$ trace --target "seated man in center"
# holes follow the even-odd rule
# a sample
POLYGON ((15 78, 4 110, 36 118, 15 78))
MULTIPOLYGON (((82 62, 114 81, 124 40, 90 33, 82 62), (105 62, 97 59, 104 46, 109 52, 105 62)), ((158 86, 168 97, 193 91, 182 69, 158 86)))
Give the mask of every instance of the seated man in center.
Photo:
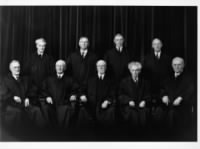
POLYGON ((97 72, 95 76, 90 78, 89 79, 87 85, 83 94, 84 97, 85 95, 87 99, 87 103, 86 107, 91 114, 96 123, 96 129, 104 134, 113 128, 115 121, 115 112, 114 107, 115 101, 114 97, 115 95, 114 91, 114 87, 112 79, 106 75, 106 62, 103 60, 98 60, 96 64, 97 72))
POLYGON ((75 106, 76 96, 75 94, 76 86, 73 81, 71 77, 66 76, 64 72, 66 68, 66 62, 62 60, 58 60, 55 65, 56 73, 54 76, 49 77, 43 82, 43 86, 42 93, 43 97, 46 98, 46 107, 45 114, 47 119, 53 128, 57 127, 58 125, 61 129, 65 128, 69 128, 72 124, 71 121, 73 117, 75 106))
POLYGON ((146 106, 148 103, 150 99, 149 85, 147 81, 140 77, 140 74, 142 67, 141 63, 137 62, 131 62, 128 64, 128 68, 131 74, 132 75, 128 77, 123 80, 122 81, 120 85, 119 92, 119 97, 120 107, 123 118, 124 123, 126 127, 124 127, 135 131, 140 129, 137 128, 142 128, 146 125, 147 115, 147 110, 146 106))

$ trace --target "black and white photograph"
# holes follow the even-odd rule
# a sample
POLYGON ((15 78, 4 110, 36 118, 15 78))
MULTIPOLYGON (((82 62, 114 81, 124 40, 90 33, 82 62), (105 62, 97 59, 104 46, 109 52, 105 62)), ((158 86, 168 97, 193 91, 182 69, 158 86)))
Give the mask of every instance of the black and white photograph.
POLYGON ((159 142, 198 142, 198 125, 197 66, 198 54, 197 50, 198 24, 198 6, 160 5, 134 5, 129 5, 28 5, 0 5, 0 142, 61 142, 75 143, 82 142, 115 142, 150 142, 154 143, 159 142))

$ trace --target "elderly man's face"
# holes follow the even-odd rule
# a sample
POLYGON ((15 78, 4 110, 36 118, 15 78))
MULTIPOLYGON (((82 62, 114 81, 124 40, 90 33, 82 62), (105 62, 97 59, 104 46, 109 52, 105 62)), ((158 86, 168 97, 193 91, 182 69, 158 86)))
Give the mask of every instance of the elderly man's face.
POLYGON ((153 40, 152 44, 152 48, 153 48, 155 52, 159 52, 161 50, 162 46, 162 44, 160 40, 156 39, 154 40, 153 40))
POLYGON ((117 36, 114 38, 114 42, 117 47, 119 47, 123 46, 124 40, 122 36, 117 36))
POLYGON ((173 59, 172 66, 175 73, 181 73, 182 72, 184 68, 184 64, 182 60, 178 59, 175 59, 174 61, 173 59))
POLYGON ((105 74, 106 70, 106 65, 104 64, 97 64, 97 69, 98 73, 103 74, 105 74))
POLYGON ((81 38, 79 42, 79 45, 81 49, 87 49, 89 44, 89 42, 87 38, 81 38))
POLYGON ((141 71, 136 65, 132 65, 130 69, 130 72, 132 76, 132 78, 138 78, 141 71))
POLYGON ((18 62, 14 62, 14 64, 13 62, 10 69, 12 70, 10 70, 13 76, 14 75, 20 75, 20 64, 18 62))
POLYGON ((59 63, 57 64, 56 65, 56 70, 57 74, 62 74, 64 72, 65 66, 64 64, 59 63))
POLYGON ((43 42, 39 42, 38 44, 37 42, 37 46, 36 44, 38 54, 44 54, 45 49, 46 45, 47 44, 43 42))

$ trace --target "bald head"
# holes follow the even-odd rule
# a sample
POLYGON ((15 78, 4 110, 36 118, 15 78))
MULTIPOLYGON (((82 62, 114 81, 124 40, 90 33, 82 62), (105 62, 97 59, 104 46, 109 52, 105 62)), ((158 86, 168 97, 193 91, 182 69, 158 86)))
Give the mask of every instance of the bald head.
POLYGON ((172 63, 172 67, 175 73, 182 73, 184 69, 184 64, 185 66, 184 61, 184 59, 180 57, 175 57, 174 59, 173 57, 172 63))
POLYGON ((61 74, 64 73, 64 72, 66 68, 66 64, 64 60, 58 60, 55 65, 55 67, 57 74, 61 74))
POLYGON ((162 41, 158 38, 154 38, 152 42, 152 47, 154 50, 154 52, 160 52, 162 47, 162 41))
POLYGON ((12 60, 9 65, 9 68, 12 74, 12 75, 17 76, 21 75, 20 74, 20 62, 17 60, 12 60))
POLYGON ((100 74, 105 74, 106 70, 106 61, 102 60, 98 60, 96 64, 97 68, 97 72, 100 74))

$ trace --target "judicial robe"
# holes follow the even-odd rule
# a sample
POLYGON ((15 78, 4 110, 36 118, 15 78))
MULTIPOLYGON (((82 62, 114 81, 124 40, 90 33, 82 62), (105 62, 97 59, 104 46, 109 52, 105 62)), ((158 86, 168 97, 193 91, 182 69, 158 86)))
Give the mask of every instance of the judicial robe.
POLYGON ((73 101, 72 104, 69 100, 70 96, 75 94, 77 87, 77 86, 74 82, 71 77, 64 75, 63 74, 62 78, 58 78, 56 74, 54 75, 49 77, 43 82, 42 93, 42 98, 51 97, 53 101, 53 105, 45 103, 42 104, 43 110, 43 111, 45 114, 45 116, 49 123, 53 124, 52 125, 57 127, 57 124, 59 127, 66 128, 67 128, 71 126, 72 124, 72 120, 74 115, 75 109, 75 104, 73 101))
POLYGON ((33 87, 34 87, 32 91, 36 97, 34 98, 40 98, 40 93, 42 86, 42 82, 49 76, 53 74, 54 70, 54 63, 52 57, 51 57, 45 53, 44 53, 42 57, 37 54, 37 52, 34 52, 28 59, 26 63, 25 64, 24 69, 24 73, 28 76, 30 76, 31 82, 33 87))
POLYGON ((197 93, 196 94, 195 88, 195 84, 193 79, 189 73, 183 72, 177 78, 173 75, 168 79, 165 81, 164 86, 161 93, 162 97, 166 95, 167 96, 169 97, 170 102, 168 106, 164 108, 166 108, 167 116, 167 123, 169 127, 180 128, 187 128, 187 127, 191 121, 192 107, 197 99, 195 98, 197 93), (173 105, 174 100, 178 97, 182 97, 183 99, 178 107, 173 105))
POLYGON ((110 126, 114 125, 115 121, 115 95, 113 82, 106 74, 103 79, 99 79, 98 75, 96 75, 88 80, 86 91, 86 95, 88 98, 88 105, 93 116, 97 123, 103 126, 110 126), (101 107, 102 103, 106 100, 108 100, 111 104, 105 109, 104 109, 101 107))
POLYGON ((67 74, 69 74, 79 86, 79 94, 82 91, 83 87, 84 86, 85 86, 87 82, 89 77, 93 76, 95 74, 96 66, 96 62, 97 58, 95 54, 92 52, 88 50, 88 51, 87 55, 83 58, 80 53, 80 50, 77 50, 70 55, 67 60, 67 74))
POLYGON ((124 47, 122 51, 122 52, 117 51, 117 50, 118 49, 114 48, 110 50, 105 54, 104 58, 107 63, 107 67, 108 69, 107 71, 109 76, 110 76, 114 77, 117 86, 120 84, 116 82, 119 82, 125 77, 129 74, 128 68, 128 64, 130 61, 130 56, 128 52, 124 47))
POLYGON ((121 83, 120 82, 119 93, 119 97, 120 107, 124 122, 128 124, 130 124, 131 127, 135 126, 135 128, 139 126, 144 126, 146 125, 147 115, 147 109, 146 107, 142 108, 139 107, 139 103, 142 101, 145 101, 147 105, 150 99, 149 83, 145 80, 141 78, 139 79, 137 83, 133 81, 134 80, 130 77, 126 77, 128 78, 123 79, 121 83), (133 100, 135 103, 135 107, 130 107, 128 102, 133 100))
POLYGON ((152 99, 155 101, 152 101, 152 104, 157 105, 159 105, 161 100, 160 99, 160 90, 162 86, 164 80, 166 80, 169 76, 171 72, 171 61, 169 57, 164 53, 162 52, 159 59, 157 59, 153 51, 152 53, 148 55, 144 58, 143 67, 143 74, 145 78, 146 79, 150 81, 151 85, 151 91, 152 99))
POLYGON ((11 74, 8 74, 4 79, 3 85, 5 90, 4 94, 2 97, 4 101, 6 107, 5 108, 5 123, 13 127, 15 127, 11 125, 15 124, 16 128, 17 126, 21 126, 27 120, 29 119, 34 125, 35 126, 44 127, 46 124, 39 107, 32 105, 29 106, 25 108, 24 103, 25 98, 29 98, 30 104, 31 102, 30 94, 31 90, 30 83, 28 78, 26 77, 21 77, 21 75, 17 81, 11 74), (21 98, 22 102, 20 103, 15 102, 13 98, 15 97, 13 96, 17 96, 21 98))

